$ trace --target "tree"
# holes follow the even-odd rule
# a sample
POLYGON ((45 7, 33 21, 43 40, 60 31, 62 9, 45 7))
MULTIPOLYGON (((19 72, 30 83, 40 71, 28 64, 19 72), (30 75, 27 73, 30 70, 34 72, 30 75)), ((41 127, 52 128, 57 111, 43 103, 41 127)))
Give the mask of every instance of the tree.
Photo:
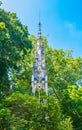
POLYGON ((2 3, 0 0, 0 7, 2 3))
POLYGON ((76 85, 78 86, 77 82, 82 79, 82 58, 80 57, 74 58, 71 56, 67 55, 67 52, 65 52, 61 49, 59 50, 53 49, 49 47, 47 47, 45 48, 46 52, 46 62, 48 74, 48 84, 50 88, 52 94, 53 92, 57 95, 55 96, 59 95, 57 96, 61 99, 63 92, 63 90, 67 88, 68 85, 76 85))
POLYGON ((0 10, 0 95, 6 96, 6 95, 9 91, 10 82, 9 79, 8 74, 12 69, 16 69, 15 70, 19 69, 18 62, 18 61, 22 60, 27 53, 27 49, 32 47, 31 42, 30 40, 29 42, 28 36, 29 34, 28 33, 27 26, 21 24, 20 20, 17 17, 15 13, 6 12, 5 10, 1 9, 0 10))
POLYGON ((43 103, 39 102, 37 98, 33 96, 28 95, 27 93, 23 94, 19 92, 15 92, 9 96, 4 100, 3 107, 0 106, 0 130, 6 129, 7 130, 29 130, 49 130, 54 129, 52 130, 64 130, 68 129, 69 130, 73 130, 71 123, 71 120, 68 118, 66 118, 62 115, 60 107, 59 102, 56 98, 52 96, 46 97, 47 99, 45 103, 43 103), (66 125, 66 120, 69 123, 67 124, 66 125), (60 128, 61 125, 61 129, 60 128))
POLYGON ((75 129, 82 130, 81 123, 82 112, 81 107, 81 98, 82 87, 78 87, 81 86, 82 78, 82 59, 81 57, 75 58, 72 57, 72 55, 71 51, 66 51, 66 52, 61 49, 60 50, 52 49, 52 48, 48 46, 47 41, 45 37, 42 37, 42 41, 44 45, 45 49, 46 65, 47 66, 48 80, 49 96, 45 96, 45 94, 42 94, 43 98, 46 98, 45 104, 38 101, 37 97, 33 96, 32 97, 31 88, 31 78, 33 61, 34 53, 34 47, 37 40, 35 36, 31 35, 32 36, 29 36, 27 26, 23 25, 17 17, 15 13, 6 12, 5 10, 1 9, 0 10, 0 100, 1 98, 0 107, 0 129, 2 130, 6 129, 7 130, 23 130, 27 129, 32 130, 52 130, 50 129, 57 130, 71 130, 75 129), (10 86, 14 88, 12 90, 10 93, 10 86), (73 122, 73 127, 72 124, 72 120, 73 122))
POLYGON ((75 130, 81 130, 82 128, 82 87, 78 88, 76 87, 78 86, 73 85, 72 86, 68 86, 68 88, 64 90, 62 101, 62 109, 63 113, 67 115, 67 116, 71 116, 71 117, 73 121, 73 125, 75 130))
MULTIPOLYGON (((64 91, 67 90, 68 86, 71 85, 76 85, 78 87, 77 81, 80 80, 81 80, 82 76, 82 67, 81 69, 82 63, 82 58, 79 57, 74 59, 71 54, 71 51, 65 52, 62 50, 63 49, 59 50, 53 49, 48 46, 47 43, 46 39, 43 36, 42 40, 44 44, 45 50, 46 62, 48 77, 48 83, 49 91, 49 95, 52 95, 56 97, 59 101, 61 106, 63 106, 62 112, 64 110, 65 104, 63 104, 63 102, 67 103, 63 100, 64 91)), ((29 81, 28 88, 30 85, 30 89, 31 88, 30 84, 31 80, 31 74, 32 70, 33 58, 34 51, 33 51, 36 40, 36 39, 33 35, 32 37, 31 35, 30 40, 32 40, 34 44, 33 45, 32 51, 31 49, 29 55, 30 56, 26 56, 24 61, 23 62, 24 64, 21 63, 22 66, 24 71, 21 74, 19 82, 19 85, 21 85, 21 82, 22 80, 24 81, 23 84, 22 84, 23 86, 27 86, 27 81, 26 83, 25 79, 23 80, 24 79, 21 77, 26 75, 24 74, 28 72, 30 82, 29 81), (23 68, 27 68, 28 70, 27 72, 26 69, 23 68), (24 85, 25 82, 26 85, 24 85)), ((61 125, 65 125, 63 127, 65 127, 66 123, 68 119, 68 121, 69 123, 70 121, 70 117, 69 120, 67 117, 67 120, 66 119, 62 119, 64 120, 60 122, 61 129, 63 129, 62 126, 61 125)), ((67 116, 71 116, 72 120, 73 120, 72 114, 67 114, 68 112, 70 113, 70 111, 66 112, 63 113, 67 115, 67 116)), ((66 127, 68 129, 70 130, 70 128, 68 124, 68 128, 66 127)), ((81 114, 78 110, 79 115, 81 115, 81 114)), ((16 80, 16 81, 18 85, 18 80, 16 80)), ((19 86, 18 89, 19 91, 19 86)), ((66 101, 66 96, 65 99, 66 101)), ((52 123, 52 118, 51 121, 52 123)), ((71 99, 70 101, 72 101, 71 99)), ((23 88, 24 90, 24 87, 23 88)))

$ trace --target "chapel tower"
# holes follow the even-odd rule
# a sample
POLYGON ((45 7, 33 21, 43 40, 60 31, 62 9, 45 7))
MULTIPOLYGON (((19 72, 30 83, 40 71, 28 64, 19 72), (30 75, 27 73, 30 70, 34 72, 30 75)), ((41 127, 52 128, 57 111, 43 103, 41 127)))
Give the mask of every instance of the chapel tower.
POLYGON ((34 54, 34 60, 32 74, 32 81, 31 82, 32 86, 32 90, 33 94, 35 94, 37 90, 43 90, 47 95, 48 93, 48 85, 47 81, 48 83, 47 79, 48 81, 47 76, 48 78, 47 74, 45 62, 45 55, 44 46, 42 42, 41 33, 41 24, 39 21, 38 28, 38 37, 36 45, 35 43, 34 54))

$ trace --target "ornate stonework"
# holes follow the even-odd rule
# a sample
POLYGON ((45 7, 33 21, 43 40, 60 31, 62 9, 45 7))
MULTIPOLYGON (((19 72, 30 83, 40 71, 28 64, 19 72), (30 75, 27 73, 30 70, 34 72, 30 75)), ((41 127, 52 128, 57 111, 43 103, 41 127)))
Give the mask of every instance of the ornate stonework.
POLYGON ((47 79, 47 75, 45 61, 45 53, 43 44, 41 38, 41 25, 39 21, 39 25, 38 36, 37 42, 34 49, 34 61, 32 73, 32 91, 35 95, 35 93, 38 89, 42 89, 46 94, 48 94, 48 90, 47 79))

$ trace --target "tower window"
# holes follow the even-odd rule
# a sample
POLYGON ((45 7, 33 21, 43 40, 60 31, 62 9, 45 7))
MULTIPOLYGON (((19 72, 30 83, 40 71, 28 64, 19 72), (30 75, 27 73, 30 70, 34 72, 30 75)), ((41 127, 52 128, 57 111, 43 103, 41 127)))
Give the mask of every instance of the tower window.
POLYGON ((34 79, 35 80, 37 80, 36 76, 34 79))
POLYGON ((46 78, 42 78, 43 82, 45 79, 46 78))

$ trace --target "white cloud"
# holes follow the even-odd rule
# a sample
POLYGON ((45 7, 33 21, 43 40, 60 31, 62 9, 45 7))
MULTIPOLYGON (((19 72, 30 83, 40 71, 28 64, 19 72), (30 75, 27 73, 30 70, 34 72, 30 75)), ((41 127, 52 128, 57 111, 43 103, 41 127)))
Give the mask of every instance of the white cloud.
POLYGON ((71 23, 65 22, 65 24, 64 24, 68 32, 71 37, 78 40, 82 40, 82 30, 77 29, 77 27, 75 23, 71 23))

